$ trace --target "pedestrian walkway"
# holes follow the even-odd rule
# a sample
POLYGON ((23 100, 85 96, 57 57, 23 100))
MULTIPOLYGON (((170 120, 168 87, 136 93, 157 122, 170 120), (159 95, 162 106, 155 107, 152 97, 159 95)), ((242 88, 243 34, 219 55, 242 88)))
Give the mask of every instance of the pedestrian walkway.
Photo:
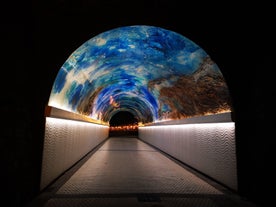
POLYGON ((254 205, 244 200, 234 193, 220 185, 187 167, 183 164, 169 157, 158 150, 135 137, 111 137, 99 146, 76 165, 62 176, 38 196, 30 205, 30 207, 122 207, 175 207, 179 206, 192 207, 254 207, 254 205))

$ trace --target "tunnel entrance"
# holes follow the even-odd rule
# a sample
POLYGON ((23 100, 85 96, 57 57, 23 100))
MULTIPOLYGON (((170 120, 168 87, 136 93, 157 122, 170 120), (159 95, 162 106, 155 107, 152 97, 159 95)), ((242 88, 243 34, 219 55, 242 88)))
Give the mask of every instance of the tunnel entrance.
POLYGON ((120 111, 112 116, 109 122, 110 127, 109 130, 109 135, 110 137, 119 136, 138 136, 138 120, 132 113, 125 111, 120 111))

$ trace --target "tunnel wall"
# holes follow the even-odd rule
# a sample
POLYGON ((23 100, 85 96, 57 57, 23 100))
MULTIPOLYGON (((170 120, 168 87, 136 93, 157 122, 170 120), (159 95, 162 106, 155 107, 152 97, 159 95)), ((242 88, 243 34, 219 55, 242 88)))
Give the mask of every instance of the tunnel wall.
POLYGON ((57 109, 52 108, 50 114, 47 114, 51 117, 46 117, 45 131, 43 152, 42 165, 41 179, 40 188, 42 190, 59 176, 72 166, 99 144, 107 138, 109 131, 109 127, 99 124, 95 124, 85 121, 81 121, 81 116, 77 115, 75 118, 77 120, 69 120, 73 119, 75 115, 67 112, 63 112, 57 109), (65 118, 59 118, 63 116, 65 118), (71 119, 66 119, 69 117, 71 119))
POLYGON ((226 186, 234 190, 237 190, 237 177, 236 158, 235 135, 235 123, 231 121, 231 113, 224 113, 226 114, 221 114, 198 117, 191 118, 180 121, 171 121, 158 123, 154 125, 139 127, 139 138, 148 143, 156 147, 175 158, 226 186))

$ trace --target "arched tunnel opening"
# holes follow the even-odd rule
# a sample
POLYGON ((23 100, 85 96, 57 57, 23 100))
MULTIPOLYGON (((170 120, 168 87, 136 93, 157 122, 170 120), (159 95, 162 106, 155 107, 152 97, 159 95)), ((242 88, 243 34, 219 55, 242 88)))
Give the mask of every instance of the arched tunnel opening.
MULTIPOLYGON (((271 136, 266 136, 267 132, 272 128, 267 118, 272 116, 269 98, 273 92, 272 82, 273 49, 272 45, 274 38, 271 25, 272 21, 269 4, 257 4, 248 9, 234 5, 222 6, 206 3, 204 8, 198 4, 183 7, 175 1, 148 1, 128 3, 123 1, 83 1, 54 1, 14 4, 8 5, 12 11, 6 13, 16 18, 6 18, 2 37, 5 57, 2 71, 6 81, 2 91, 2 133, 1 138, 4 185, 2 185, 4 203, 18 205, 31 199, 61 174, 67 174, 66 170, 76 165, 76 161, 103 140, 109 132, 108 124, 119 115, 114 113, 117 103, 125 110, 132 106, 131 113, 144 125, 138 127, 146 132, 144 136, 153 142, 163 150, 168 150, 174 156, 180 155, 215 172, 220 172, 223 178, 236 173, 224 173, 230 168, 228 162, 235 159, 226 159, 225 152, 233 152, 237 159, 238 192, 252 200, 267 204, 271 201, 268 188, 273 175, 270 171, 273 144, 271 136), (219 101, 229 97, 224 86, 219 82, 220 78, 207 64, 198 64, 193 67, 195 63, 204 63, 202 54, 190 44, 178 38, 174 43, 172 35, 154 30, 130 33, 126 30, 116 36, 124 41, 116 41, 116 37, 111 39, 107 33, 89 41, 83 52, 73 53, 85 40, 114 27, 139 23, 154 25, 170 29, 186 36, 197 43, 208 52, 221 69, 229 85, 235 111, 231 112, 234 122, 234 131, 217 130, 226 128, 226 124, 220 123, 212 128, 208 128, 210 124, 185 124, 187 117, 217 113, 216 108, 224 109, 228 102, 219 101), (202 153, 208 151, 215 161, 212 165, 204 159, 209 157, 202 153), (188 74, 179 70, 181 66, 196 70, 188 74), (137 88, 134 93, 128 93, 130 88, 132 81, 137 88), (51 87, 53 87, 53 94, 47 107, 51 87), (264 15, 256 15, 256 11, 265 11, 264 15), (145 136, 151 131, 154 137, 145 136), (110 105, 110 95, 115 99, 110 105), (55 76, 61 70, 55 82, 55 76), (167 121, 168 125, 160 125, 167 121)), ((185 194, 184 200, 208 201, 205 206, 217 206, 223 199, 219 196, 214 202, 205 195, 202 200, 197 194, 185 194)), ((73 206, 76 194, 68 194, 65 200, 73 206)), ((88 201, 88 194, 78 192, 81 200, 88 201)), ((66 195, 56 195, 53 199, 59 201, 66 195)), ((162 203, 144 203, 144 205, 162 206, 162 203)), ((178 206, 179 193, 173 199, 178 206)), ((105 196, 101 196, 104 200, 111 201, 105 196)), ((124 177, 122 173, 114 178, 124 177)), ((54 205, 51 198, 49 205, 54 205)), ((139 138, 143 134, 139 131, 139 138)), ((48 196, 50 192, 44 191, 48 196)))
POLYGON ((70 168, 82 155, 88 152, 110 137, 135 135, 139 139, 159 149, 173 157, 224 184, 235 191, 237 188, 234 123, 231 118, 232 108, 231 98, 223 75, 218 66, 204 50, 195 43, 178 33, 154 26, 136 25, 132 26, 116 28, 97 35, 86 42, 73 52, 59 70, 50 95, 48 105, 51 109, 46 118, 45 139, 42 170, 41 189, 45 188, 51 181, 66 169, 70 168), (56 159, 52 159, 52 151, 56 157, 62 164, 55 163, 56 159), (69 151, 65 146, 72 146, 69 151), (51 170, 55 165, 57 169, 51 170))
POLYGON ((101 33, 87 41, 71 54, 58 73, 51 92, 48 105, 64 110, 87 116, 107 126, 111 116, 121 111, 128 111, 138 117, 141 124, 155 123, 172 120, 181 120, 191 117, 223 113, 233 111, 228 87, 218 66, 204 50, 195 43, 178 33, 154 26, 136 25, 117 28, 101 33))
POLYGON ((120 136, 138 136, 138 120, 131 112, 125 111, 120 111, 112 116, 109 122, 109 137, 120 136))

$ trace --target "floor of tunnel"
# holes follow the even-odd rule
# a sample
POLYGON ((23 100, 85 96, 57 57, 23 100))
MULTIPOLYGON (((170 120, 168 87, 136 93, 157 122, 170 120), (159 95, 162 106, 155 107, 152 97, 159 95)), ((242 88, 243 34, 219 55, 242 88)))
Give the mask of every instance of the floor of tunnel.
POLYGON ((146 206, 165 207, 176 206, 199 207, 255 207, 255 205, 248 202, 226 188, 203 176, 197 173, 175 160, 137 138, 124 136, 125 137, 111 137, 101 144, 47 188, 32 202, 30 203, 29 207, 60 207, 64 206, 69 207, 97 206, 110 207, 125 206, 142 207, 146 206))

